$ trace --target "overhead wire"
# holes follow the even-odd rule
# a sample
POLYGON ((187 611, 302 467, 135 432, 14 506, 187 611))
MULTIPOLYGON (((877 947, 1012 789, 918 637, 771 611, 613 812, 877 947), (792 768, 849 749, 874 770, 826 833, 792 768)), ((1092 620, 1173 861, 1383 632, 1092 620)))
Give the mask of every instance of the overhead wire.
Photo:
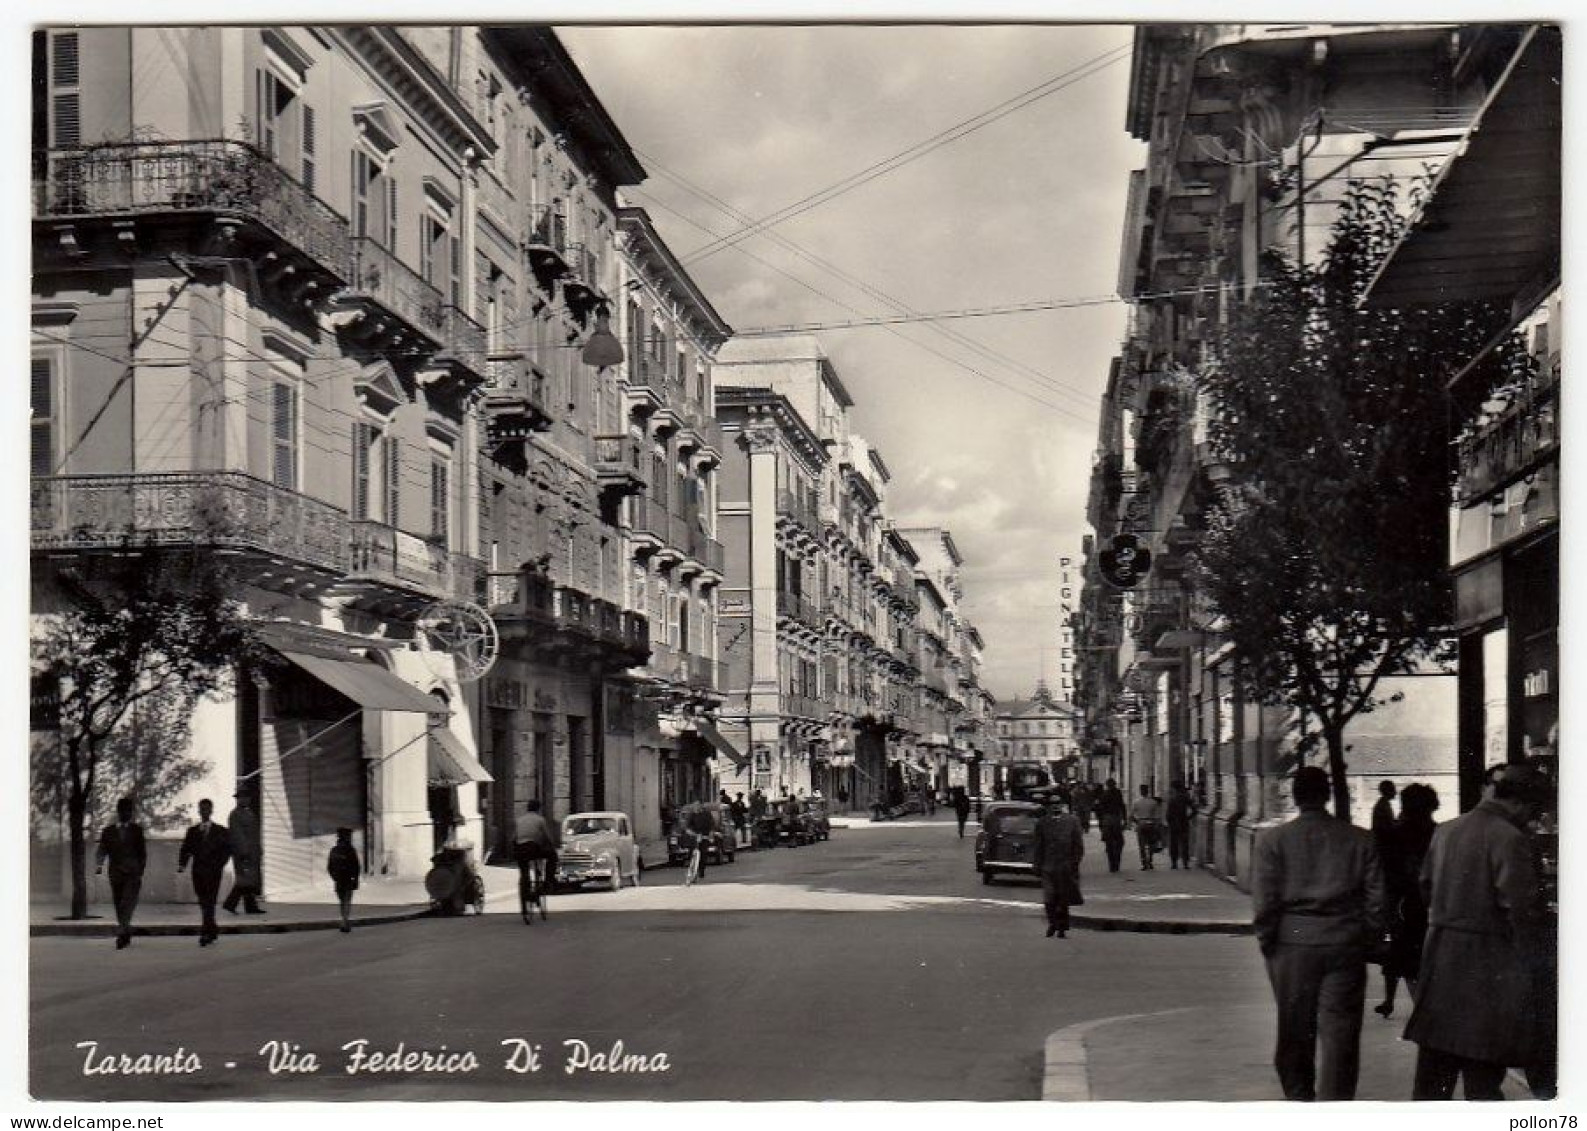
POLYGON ((759 232, 793 218, 917 160, 935 150, 971 134, 1029 105, 1046 98, 1131 56, 1134 44, 1126 44, 1098 55, 1076 67, 939 132, 814 193, 809 194, 739 230, 722 236, 683 257, 681 261, 684 266, 700 261, 759 232))

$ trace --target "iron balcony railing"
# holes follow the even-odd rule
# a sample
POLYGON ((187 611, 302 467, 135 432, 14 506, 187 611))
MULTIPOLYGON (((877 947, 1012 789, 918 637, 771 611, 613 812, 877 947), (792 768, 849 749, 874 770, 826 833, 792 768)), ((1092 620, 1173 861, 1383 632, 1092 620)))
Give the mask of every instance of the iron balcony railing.
POLYGON ((38 478, 31 481, 31 538, 33 549, 122 548, 131 545, 196 546, 256 552, 345 574, 351 562, 347 515, 339 508, 241 472, 202 471, 111 475, 81 475, 38 478))
POLYGON ((1539 464, 1558 451, 1560 440, 1559 417, 1559 368, 1549 367, 1499 409, 1490 420, 1458 442, 1457 502, 1468 503, 1491 494, 1534 470, 1539 464))
POLYGON ((481 585, 484 574, 483 563, 465 555, 453 553, 434 543, 369 519, 351 522, 351 556, 349 576, 396 587, 416 589, 428 593, 473 599, 481 585))
POLYGON ((593 598, 581 591, 557 584, 552 590, 552 607, 553 615, 559 628, 570 629, 593 639, 599 635, 599 621, 593 598))
POLYGON ((565 257, 568 247, 568 229, 565 214, 551 207, 542 205, 534 209, 525 236, 526 246, 547 248, 565 257))
POLYGON ((373 301, 431 339, 438 346, 447 344, 448 318, 446 312, 447 304, 442 293, 375 239, 365 236, 353 238, 353 274, 343 299, 373 301))
POLYGON ((783 696, 784 713, 810 719, 824 719, 829 712, 829 708, 824 701, 801 693, 791 693, 783 696))
POLYGON ((653 499, 642 497, 636 497, 633 502, 633 507, 631 529, 634 534, 647 535, 663 543, 669 542, 670 534, 670 517, 666 508, 653 499))
POLYGON ((250 220, 310 257, 320 267, 344 282, 352 275, 352 255, 347 220, 265 155, 243 141, 203 140, 114 143, 74 149, 52 149, 39 154, 35 161, 34 212, 39 220, 165 214, 214 214, 250 220))
POLYGON ((488 336, 485 328, 461 309, 453 305, 446 305, 441 312, 441 327, 443 346, 440 357, 454 361, 487 382, 491 376, 491 365, 488 361, 488 336))

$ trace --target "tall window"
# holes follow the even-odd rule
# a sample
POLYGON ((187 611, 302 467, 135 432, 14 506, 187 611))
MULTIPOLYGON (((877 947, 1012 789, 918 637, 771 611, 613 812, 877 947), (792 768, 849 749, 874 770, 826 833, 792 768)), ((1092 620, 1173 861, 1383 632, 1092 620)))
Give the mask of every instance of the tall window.
POLYGON ((371 237, 393 252, 397 245, 397 189, 395 179, 389 176, 375 158, 363 150, 354 150, 352 158, 352 223, 354 236, 371 237))
POLYGON ((434 457, 431 463, 430 490, 430 532, 432 538, 443 546, 450 546, 449 465, 445 459, 434 457))
POLYGON ((447 301, 455 307, 462 307, 461 240, 452 232, 449 220, 428 212, 421 219, 420 263, 421 273, 427 282, 447 296, 447 301))
POLYGON ((355 422, 353 426, 352 441, 353 480, 352 489, 352 517, 356 520, 366 520, 372 516, 372 489, 373 453, 376 439, 374 427, 369 423, 355 422))
POLYGON ((272 448, 273 456, 272 479, 277 486, 293 490, 298 488, 298 456, 297 445, 299 410, 297 383, 276 379, 272 384, 272 448))
POLYGON ((400 444, 396 437, 388 435, 381 439, 384 503, 383 521, 389 526, 396 527, 400 524, 400 444))
POLYGON ((49 476, 55 473, 57 423, 56 386, 56 359, 49 355, 34 355, 31 360, 31 475, 36 476, 49 476))
POLYGON ((79 34, 74 32, 52 32, 49 83, 50 88, 51 144, 56 147, 71 148, 82 145, 80 89, 80 75, 79 34))
POLYGON ((313 108, 301 99, 293 88, 272 70, 262 69, 256 72, 258 117, 257 135, 260 148, 266 156, 281 166, 297 173, 305 187, 314 192, 316 176, 316 122, 313 108))

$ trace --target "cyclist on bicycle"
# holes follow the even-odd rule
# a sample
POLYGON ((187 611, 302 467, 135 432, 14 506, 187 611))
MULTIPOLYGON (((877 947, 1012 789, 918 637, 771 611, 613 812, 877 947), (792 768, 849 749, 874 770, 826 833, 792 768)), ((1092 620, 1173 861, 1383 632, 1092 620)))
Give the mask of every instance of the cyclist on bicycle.
POLYGON ((685 832, 692 843, 689 847, 699 850, 700 856, 696 879, 703 879, 706 869, 706 859, 711 838, 716 829, 715 821, 711 812, 702 804, 695 804, 686 815, 684 826, 685 832))
POLYGON ((538 800, 532 799, 526 802, 526 811, 517 818, 515 825, 515 856, 522 883, 528 883, 530 876, 530 863, 535 860, 545 860, 545 883, 548 887, 555 876, 557 857, 555 837, 549 824, 540 811, 541 805, 538 800))

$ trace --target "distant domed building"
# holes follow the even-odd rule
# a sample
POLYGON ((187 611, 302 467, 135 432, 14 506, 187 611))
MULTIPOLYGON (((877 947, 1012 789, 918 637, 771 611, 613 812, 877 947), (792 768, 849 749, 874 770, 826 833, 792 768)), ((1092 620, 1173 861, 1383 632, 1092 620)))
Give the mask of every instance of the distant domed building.
POLYGON ((1044 681, 1039 681, 1030 698, 1005 701, 997 704, 994 721, 999 763, 1004 766, 1022 762, 1038 762, 1057 780, 1078 776, 1076 769, 1079 763, 1079 713, 1067 703, 1055 699, 1044 681))

